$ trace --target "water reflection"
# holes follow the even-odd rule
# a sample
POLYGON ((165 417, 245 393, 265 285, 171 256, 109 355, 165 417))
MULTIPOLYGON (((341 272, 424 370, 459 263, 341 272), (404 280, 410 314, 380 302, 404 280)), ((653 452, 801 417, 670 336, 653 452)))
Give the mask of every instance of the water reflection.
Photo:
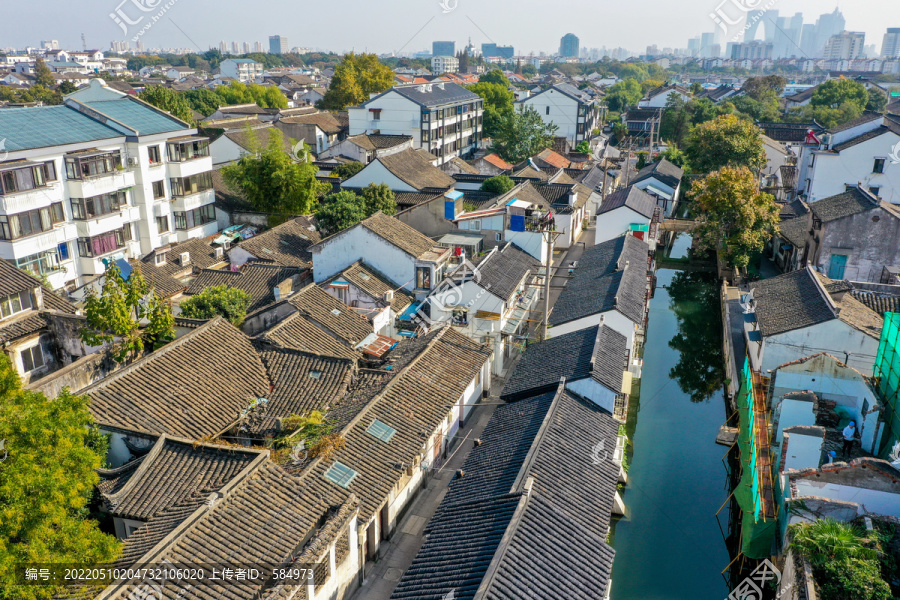
POLYGON ((668 344, 679 353, 679 360, 669 373, 670 378, 676 381, 683 392, 689 395, 692 402, 702 402, 709 399, 722 388, 724 380, 724 369, 722 363, 722 332, 718 291, 713 274, 700 272, 677 272, 672 278, 667 290, 670 297, 670 308, 677 318, 677 332, 668 344))

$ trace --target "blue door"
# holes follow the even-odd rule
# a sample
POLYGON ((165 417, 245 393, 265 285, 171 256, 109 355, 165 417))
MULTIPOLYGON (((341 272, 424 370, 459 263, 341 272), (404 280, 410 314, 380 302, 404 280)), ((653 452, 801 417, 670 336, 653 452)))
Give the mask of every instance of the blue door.
POLYGON ((830 263, 828 271, 828 277, 832 279, 842 280, 844 278, 844 274, 847 261, 847 255, 831 255, 830 259, 830 263))

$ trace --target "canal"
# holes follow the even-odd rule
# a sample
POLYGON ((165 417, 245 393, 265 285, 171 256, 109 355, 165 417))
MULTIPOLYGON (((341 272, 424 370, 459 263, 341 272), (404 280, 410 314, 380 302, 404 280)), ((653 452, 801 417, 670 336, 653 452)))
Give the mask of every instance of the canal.
MULTIPOLYGON (((627 515, 614 524, 610 540, 616 551, 612 581, 612 600, 723 600, 730 594, 721 572, 731 561, 715 514, 729 496, 728 477, 722 458, 727 449, 715 444, 716 433, 727 417, 722 387, 721 331, 717 281, 713 273, 661 269, 657 273, 655 294, 650 305, 649 325, 644 350, 642 379, 637 397, 632 397, 626 429, 630 440, 628 480, 623 495, 627 515)), ((686 257, 691 237, 682 234, 677 237, 666 257, 675 259, 686 257)), ((727 528, 727 508, 722 511, 722 528, 727 528)))

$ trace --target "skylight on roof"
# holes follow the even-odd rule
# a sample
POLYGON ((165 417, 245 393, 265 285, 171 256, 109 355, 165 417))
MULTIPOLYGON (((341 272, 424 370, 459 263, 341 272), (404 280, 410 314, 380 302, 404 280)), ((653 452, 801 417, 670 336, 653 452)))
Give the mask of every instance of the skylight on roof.
POLYGON ((324 478, 344 488, 348 488, 349 486, 358 474, 356 471, 337 461, 324 473, 324 478))
POLYGON ((309 373, 309 377, 313 379, 317 380, 321 378, 322 372, 321 370, 310 370, 309 373))
POLYGON ((364 281, 369 281, 371 278, 368 274, 364 273, 359 273, 359 277, 364 281))
POLYGON ((340 316, 341 313, 339 309, 334 309, 330 312, 335 316, 340 316))
POLYGON ((367 429, 367 433, 386 443, 390 441, 393 436, 397 433, 397 430, 377 419, 376 418, 367 429))

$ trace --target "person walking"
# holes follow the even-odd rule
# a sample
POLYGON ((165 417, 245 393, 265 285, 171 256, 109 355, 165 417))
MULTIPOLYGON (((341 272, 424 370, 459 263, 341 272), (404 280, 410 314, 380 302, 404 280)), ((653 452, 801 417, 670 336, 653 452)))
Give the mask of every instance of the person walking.
POLYGON ((828 453, 827 458, 827 464, 833 464, 834 460, 836 457, 836 452, 832 450, 828 453))
POLYGON ((849 458, 852 450, 855 439, 856 431, 854 421, 850 421, 848 425, 842 430, 843 440, 843 445, 842 454, 849 458))

